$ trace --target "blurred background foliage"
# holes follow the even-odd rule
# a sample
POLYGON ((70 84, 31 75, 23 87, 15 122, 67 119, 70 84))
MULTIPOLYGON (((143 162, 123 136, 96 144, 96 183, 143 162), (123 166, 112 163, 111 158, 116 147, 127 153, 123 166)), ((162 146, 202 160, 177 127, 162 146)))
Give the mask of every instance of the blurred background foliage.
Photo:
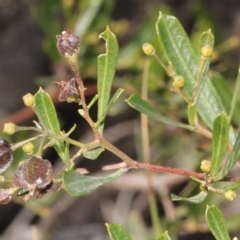
MULTIPOLYGON (((66 63, 56 50, 56 36, 64 30, 69 30, 81 36, 81 47, 79 63, 80 72, 88 89, 93 89, 89 94, 89 100, 96 94, 97 66, 97 56, 105 52, 104 41, 98 38, 99 34, 104 31, 107 25, 115 33, 120 45, 120 50, 114 82, 114 89, 121 87, 125 89, 124 96, 119 100, 111 111, 107 122, 109 126, 129 120, 134 120, 132 131, 132 138, 122 140, 117 144, 129 154, 142 162, 142 151, 139 119, 135 112, 127 107, 124 101, 131 93, 140 94, 144 65, 148 57, 142 53, 142 44, 148 42, 154 45, 158 55, 162 57, 155 30, 155 24, 159 11, 177 16, 183 24, 192 41, 193 45, 197 50, 199 38, 202 32, 211 29, 215 37, 215 50, 212 63, 212 71, 217 71, 226 79, 226 83, 234 87, 239 59, 239 33, 236 29, 240 24, 239 12, 235 11, 237 4, 234 0, 229 6, 229 12, 225 11, 224 20, 221 15, 228 6, 215 1, 124 1, 102 0, 42 0, 27 4, 31 16, 37 24, 43 36, 41 44, 48 61, 48 74, 36 76, 36 86, 48 86, 53 85, 54 81, 67 80, 71 78, 71 73, 66 63), (232 18, 228 17, 231 13, 236 15, 232 18), (130 145, 128 141, 135 141, 130 145)), ((133 239, 155 239, 148 207, 147 193, 146 189, 135 189, 131 191, 125 186, 126 192, 111 191, 106 188, 79 200, 66 196, 63 192, 47 197, 39 201, 29 201, 25 203, 15 198, 18 207, 11 205, 15 214, 11 214, 12 218, 6 222, 10 226, 3 226, 1 232, 4 239, 14 239, 6 237, 12 236, 12 230, 17 218, 16 213, 22 211, 18 204, 24 204, 26 209, 30 209, 32 213, 31 217, 22 221, 39 229, 40 239, 107 239, 103 223, 107 221, 116 221, 123 224, 133 239), (58 202, 58 208, 67 208, 58 212, 51 211, 51 207, 58 202), (96 208, 96 201, 101 206, 96 208), (77 219, 80 213, 82 220, 77 219)), ((199 186, 195 182, 175 179, 165 181, 160 174, 152 174, 153 178, 158 180, 160 190, 155 192, 158 205, 158 212, 162 231, 168 230, 172 239, 213 239, 206 226, 203 215, 206 203, 222 205, 225 213, 229 213, 227 217, 230 231, 237 231, 240 223, 239 213, 234 210, 235 204, 230 208, 222 197, 210 195, 205 202, 197 206, 189 203, 172 203, 169 196, 170 191, 185 196, 190 196, 198 192, 199 186)), ((164 126, 149 119, 151 155, 152 163, 192 170, 197 170, 202 159, 211 159, 211 141, 196 134, 170 126, 164 126)), ((171 90, 171 81, 157 62, 152 57, 149 72, 149 102, 163 114, 177 121, 187 122, 187 106, 180 96, 171 90)), ((66 104, 60 104, 55 101, 59 110, 61 123, 66 131, 76 122, 79 126, 75 138, 86 132, 85 127, 76 113, 77 107, 70 107, 66 104)), ((15 153, 15 163, 12 169, 5 174, 10 179, 20 160, 28 159, 26 155, 20 150, 15 153)), ((8 140, 16 142, 20 139, 26 137, 28 133, 19 134, 8 140)), ((47 158, 54 162, 55 153, 48 153, 47 158)), ((131 182, 139 186, 133 174, 131 182)), ((227 94, 226 98, 230 98, 231 93, 224 93, 224 86, 218 86, 223 88, 223 94, 227 94)), ((19 217, 24 219, 24 211, 19 217)), ((31 123, 28 119, 23 123, 31 123)), ((108 154, 102 157, 107 158, 108 154)))

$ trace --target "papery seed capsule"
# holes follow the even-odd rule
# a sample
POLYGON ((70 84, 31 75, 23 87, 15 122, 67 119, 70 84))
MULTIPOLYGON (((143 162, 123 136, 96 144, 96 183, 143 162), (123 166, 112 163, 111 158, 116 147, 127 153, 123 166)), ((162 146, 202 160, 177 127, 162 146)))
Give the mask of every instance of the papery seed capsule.
POLYGON ((9 143, 5 140, 1 138, 0 139, 0 174, 9 168, 13 161, 13 156, 12 152, 13 152, 9 143))
POLYGON ((63 31, 61 35, 58 35, 56 36, 57 40, 57 47, 60 54, 64 56, 66 54, 70 55, 70 56, 78 50, 79 48, 80 37, 78 35, 74 34, 69 31, 63 31))
POLYGON ((14 185, 18 188, 28 188, 30 194, 32 197, 36 188, 40 189, 44 189, 47 185, 51 183, 53 178, 53 168, 51 164, 48 160, 44 160, 41 158, 37 156, 33 156, 32 158, 23 162, 18 168, 15 173, 13 181, 14 185))

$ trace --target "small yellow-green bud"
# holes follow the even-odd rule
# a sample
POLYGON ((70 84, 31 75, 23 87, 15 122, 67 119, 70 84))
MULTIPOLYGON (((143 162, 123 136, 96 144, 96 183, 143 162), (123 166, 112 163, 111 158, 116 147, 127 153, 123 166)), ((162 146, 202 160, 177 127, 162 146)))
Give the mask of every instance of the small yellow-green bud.
POLYGON ((16 131, 16 125, 14 123, 10 122, 9 123, 5 123, 4 125, 3 132, 9 134, 10 135, 15 133, 16 131))
POLYGON ((232 201, 236 198, 236 194, 233 190, 230 190, 226 191, 224 195, 227 200, 232 201))
POLYGON ((30 142, 26 143, 26 144, 22 146, 22 150, 28 154, 31 154, 33 152, 34 146, 32 142, 30 142))
POLYGON ((148 43, 144 43, 142 46, 142 48, 143 52, 147 55, 151 55, 151 56, 155 54, 155 50, 153 46, 152 45, 148 43))
POLYGON ((185 80, 184 79, 182 76, 175 76, 172 84, 173 84, 174 87, 182 88, 184 85, 185 80))
POLYGON ((208 173, 210 171, 211 167, 211 161, 207 160, 203 160, 201 163, 200 169, 205 173, 208 173))
POLYGON ((29 107, 33 106, 35 102, 35 97, 31 94, 29 93, 23 96, 23 101, 25 105, 29 107))
POLYGON ((201 55, 205 58, 208 58, 212 56, 213 52, 213 48, 208 45, 204 45, 206 46, 202 47, 201 51, 201 55))

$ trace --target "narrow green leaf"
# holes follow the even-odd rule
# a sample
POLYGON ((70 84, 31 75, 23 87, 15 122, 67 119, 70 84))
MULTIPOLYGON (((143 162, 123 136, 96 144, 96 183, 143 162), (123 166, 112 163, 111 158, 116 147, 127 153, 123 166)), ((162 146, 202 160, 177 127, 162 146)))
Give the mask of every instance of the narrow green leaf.
POLYGON ((227 230, 225 221, 223 216, 220 210, 215 206, 207 206, 205 214, 205 217, 208 225, 212 233, 217 240, 230 240, 230 237, 227 230))
POLYGON ((131 240, 131 238, 123 227, 119 224, 106 223, 106 226, 111 240, 131 240))
POLYGON ((201 192, 196 195, 192 197, 187 198, 175 195, 176 194, 171 194, 172 201, 186 201, 188 202, 197 204, 203 202, 207 196, 208 194, 205 192, 201 192))
POLYGON ((225 164, 222 168, 220 172, 214 177, 214 181, 220 180, 221 179, 226 176, 235 164, 237 163, 239 154, 240 154, 240 132, 238 135, 232 151, 227 160, 225 164))
POLYGON ((116 101, 120 96, 123 93, 124 89, 120 88, 114 93, 114 94, 108 104, 104 112, 103 113, 103 114, 98 120, 96 124, 96 127, 100 126, 98 125, 101 124, 103 122, 108 113, 110 109, 116 101))
MULTIPOLYGON (((59 135, 61 134, 60 127, 58 119, 55 108, 49 95, 41 88, 40 88, 38 92, 35 95, 35 101, 34 110, 37 115, 40 122, 42 126, 55 134, 59 135)), ((53 146, 61 158, 65 163, 69 160, 69 156, 68 149, 67 150, 63 140, 59 140, 55 142, 53 146)))
POLYGON ((64 189, 71 195, 76 196, 80 196, 85 195, 91 192, 100 186, 111 181, 112 181, 120 176, 128 170, 126 169, 121 169, 107 176, 97 177, 86 176, 72 170, 63 172, 62 176, 64 189))
POLYGON ((197 95, 195 96, 194 96, 196 103, 201 93, 205 83, 207 79, 208 72, 211 60, 211 58, 210 57, 206 58, 202 56, 201 52, 203 47, 208 47, 212 49, 213 49, 214 45, 214 37, 210 30, 207 31, 202 33, 201 38, 200 36, 199 51, 199 57, 198 72, 196 78, 197 82, 195 87, 196 92, 193 93, 197 95))
MULTIPOLYGON (((167 15, 160 14, 156 24, 156 28, 160 44, 166 57, 168 61, 174 69, 176 75, 180 75, 185 79, 184 90, 186 95, 190 98, 192 97, 197 74, 198 66, 198 58, 196 53, 193 49, 188 37, 178 20, 175 17, 167 15)), ((197 110, 204 121, 208 126, 212 129, 213 122, 216 116, 225 110, 222 103, 219 95, 214 88, 212 83, 208 77, 199 97, 197 105, 197 110)))
POLYGON ((239 190, 240 188, 240 180, 239 182, 231 183, 227 183, 229 184, 221 189, 226 192, 226 191, 231 190, 235 191, 235 192, 239 190))
POLYGON ((185 128, 191 131, 194 129, 192 126, 180 123, 172 120, 164 116, 155 109, 144 100, 138 96, 133 94, 125 101, 129 104, 129 105, 138 111, 145 114, 149 117, 163 123, 171 125, 178 127, 185 128))
POLYGON ((97 159, 97 158, 104 150, 104 148, 102 147, 96 147, 98 148, 88 150, 83 152, 84 157, 88 159, 93 160, 97 159))
MULTIPOLYGON (((108 26, 106 29, 99 37, 104 39, 106 42, 106 53, 99 56, 98 59, 98 82, 97 82, 99 98, 98 101, 98 121, 103 116, 106 111, 108 104, 108 103, 110 96, 112 83, 115 72, 116 65, 118 54, 118 43, 116 37, 110 30, 108 26)), ((103 129, 103 125, 104 124, 100 125, 99 130, 102 131, 103 129)))
POLYGON ((190 104, 188 106, 188 120, 190 125, 193 126, 194 124, 195 119, 196 115, 196 104, 194 103, 190 104))
POLYGON ((210 174, 211 176, 215 176, 219 171, 223 159, 227 149, 229 132, 229 124, 228 119, 225 113, 223 111, 223 113, 215 118, 213 125, 213 130, 212 149, 212 158, 210 174))
POLYGON ((229 123, 231 120, 233 115, 237 102, 238 98, 239 100, 240 90, 240 67, 239 65, 238 73, 237 77, 236 84, 234 91, 232 100, 231 105, 229 117, 229 123))
POLYGON ((171 240, 171 239, 168 234, 168 231, 165 231, 164 233, 160 235, 160 237, 156 240, 171 240))

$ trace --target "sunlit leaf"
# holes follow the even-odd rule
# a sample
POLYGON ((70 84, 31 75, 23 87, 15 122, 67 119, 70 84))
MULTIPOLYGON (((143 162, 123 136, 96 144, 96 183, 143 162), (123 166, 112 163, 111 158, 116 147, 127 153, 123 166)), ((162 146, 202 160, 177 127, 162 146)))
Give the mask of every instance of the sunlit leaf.
MULTIPOLYGON (((192 97, 198 69, 198 59, 197 55, 192 46, 187 35, 179 22, 176 18, 172 16, 166 15, 160 13, 159 17, 156 24, 156 28, 160 44, 168 61, 173 68, 176 75, 184 76, 185 81, 184 88, 183 90, 190 99, 192 97)), ((214 118, 225 110, 222 103, 219 95, 216 91, 211 82, 208 77, 199 97, 197 105, 197 110, 202 118, 212 130, 214 118)))
MULTIPOLYGON (((40 88, 38 92, 35 95, 35 102, 34 109, 42 126, 46 128, 51 132, 57 135, 61 135, 60 127, 58 119, 55 108, 53 104, 52 100, 48 94, 41 88, 40 88)), ((63 141, 61 140, 57 140, 54 144, 53 146, 61 158, 65 163, 69 160, 69 155, 65 145, 63 141)))
POLYGON ((230 237, 227 230, 225 221, 223 216, 220 210, 215 206, 207 206, 205 214, 205 217, 208 225, 212 233, 217 240, 230 240, 230 237))
POLYGON ((111 240, 131 240, 131 239, 127 232, 126 231, 120 224, 106 223, 107 229, 111 240))
POLYGON ((164 233, 160 235, 160 237, 156 240, 171 240, 171 239, 168 234, 168 231, 165 231, 164 233))
POLYGON ((229 124, 228 119, 225 113, 223 111, 223 113, 215 118, 213 125, 213 130, 212 149, 212 161, 211 166, 210 175, 214 176, 218 173, 221 166, 222 161, 227 149, 228 142, 229 128, 229 124))
POLYGON ((138 96, 133 94, 133 95, 130 96, 126 101, 129 105, 140 112, 145 114, 149 117, 163 123, 171 125, 178 127, 185 128, 192 131, 194 129, 192 126, 185 124, 180 123, 172 120, 164 116, 154 108, 147 102, 138 96))
MULTIPOLYGON (((108 26, 106 29, 99 37, 104 39, 106 42, 106 52, 105 54, 101 54, 98 58, 98 79, 97 83, 99 99, 98 97, 98 120, 102 118, 106 111, 110 97, 111 90, 113 78, 115 73, 116 64, 118 55, 118 43, 116 37, 110 30, 108 26)), ((102 133, 103 127, 103 123, 99 126, 99 129, 102 133)))

